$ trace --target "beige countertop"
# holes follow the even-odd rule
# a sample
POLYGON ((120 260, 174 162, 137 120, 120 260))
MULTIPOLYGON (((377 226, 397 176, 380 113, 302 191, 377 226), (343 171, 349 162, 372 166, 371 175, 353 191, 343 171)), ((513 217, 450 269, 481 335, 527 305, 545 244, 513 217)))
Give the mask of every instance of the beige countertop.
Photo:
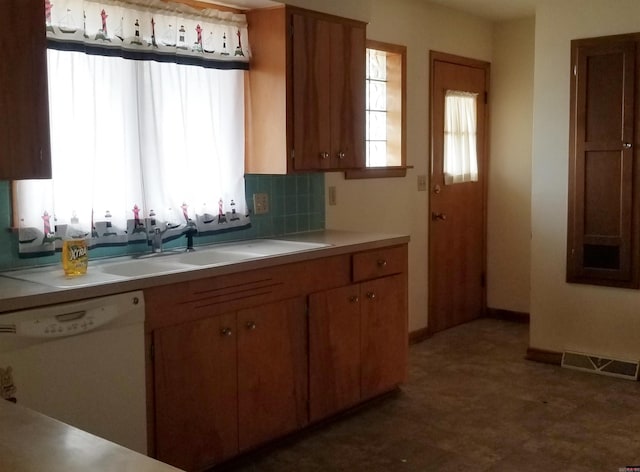
MULTIPOLYGON (((127 279, 110 282, 91 283, 91 274, 92 264, 99 264, 99 261, 90 261, 86 282, 83 286, 60 288, 11 278, 11 271, 0 273, 0 313, 108 295, 147 288, 154 286, 182 282, 201 278, 234 273, 307 260, 407 243, 409 239, 407 235, 366 233, 331 230, 325 230, 286 236, 278 239, 329 244, 327 247, 274 256, 268 256, 222 265, 202 267, 159 275, 132 277, 127 279)), ((58 267, 43 267, 42 271, 62 270, 58 267)))
POLYGON ((0 399, 0 470, 15 472, 139 472, 178 472, 181 470, 173 467, 41 414, 0 399))

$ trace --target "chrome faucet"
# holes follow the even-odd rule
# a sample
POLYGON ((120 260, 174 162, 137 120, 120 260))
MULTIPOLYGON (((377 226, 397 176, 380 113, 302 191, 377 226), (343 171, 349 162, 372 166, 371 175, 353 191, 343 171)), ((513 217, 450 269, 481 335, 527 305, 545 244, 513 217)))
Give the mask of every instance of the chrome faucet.
POLYGON ((187 240, 187 244, 186 251, 191 252, 195 251, 193 244, 193 237, 198 231, 196 223, 193 220, 189 219, 187 225, 187 229, 185 232, 185 236, 187 240))
POLYGON ((152 252, 154 253, 158 253, 162 252, 162 233, 163 233, 159 227, 155 227, 154 232, 152 236, 152 252))

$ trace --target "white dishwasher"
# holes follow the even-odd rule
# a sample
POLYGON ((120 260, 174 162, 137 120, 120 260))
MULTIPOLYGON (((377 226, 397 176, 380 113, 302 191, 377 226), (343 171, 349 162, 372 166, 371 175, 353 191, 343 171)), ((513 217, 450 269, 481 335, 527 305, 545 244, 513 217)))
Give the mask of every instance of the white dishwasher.
POLYGON ((147 452, 144 335, 144 300, 142 291, 128 293, 9 313, 0 315, 0 397, 30 408, 66 423, 144 454, 147 452))

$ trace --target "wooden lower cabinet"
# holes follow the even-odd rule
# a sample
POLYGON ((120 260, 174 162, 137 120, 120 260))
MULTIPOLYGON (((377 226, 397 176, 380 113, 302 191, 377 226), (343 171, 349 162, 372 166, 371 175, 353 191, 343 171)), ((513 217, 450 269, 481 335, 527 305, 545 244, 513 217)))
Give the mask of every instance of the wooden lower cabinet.
POLYGON ((316 421, 370 398, 393 389, 405 380, 408 348, 407 335, 407 301, 406 274, 400 274, 311 295, 309 299, 309 370, 310 382, 309 405, 311 421, 316 421))
POLYGON ((309 412, 311 421, 316 421, 358 403, 361 397, 360 379, 361 359, 360 334, 361 325, 360 288, 358 284, 309 295, 309 412))
POLYGON ((375 396, 392 390, 405 380, 408 348, 407 313, 407 245, 399 245, 264 269, 151 288, 145 291, 147 336, 151 346, 148 385, 152 385, 150 397, 150 448, 158 459, 188 471, 203 470, 262 444, 337 413, 375 396))
POLYGON ((238 324, 238 396, 239 448, 242 451, 307 425, 307 398, 308 394, 307 381, 308 376, 306 299, 297 298, 291 300, 239 311, 237 316, 238 324))
POLYGON ((232 313, 160 329, 154 331, 155 423, 156 458, 160 460, 186 470, 197 470, 208 464, 222 461, 238 453, 238 424, 237 417, 238 397, 236 355, 237 350, 236 315, 232 313))
POLYGON ((408 348, 407 291, 407 281, 406 274, 401 274, 366 282, 361 284, 361 356, 362 360, 361 381, 361 392, 363 400, 391 390, 406 380, 408 348))
POLYGON ((154 332, 155 420, 156 457, 160 460, 189 471, 202 469, 230 458, 242 451, 304 426, 307 421, 307 372, 306 303, 304 297, 284 301, 159 329, 154 332))

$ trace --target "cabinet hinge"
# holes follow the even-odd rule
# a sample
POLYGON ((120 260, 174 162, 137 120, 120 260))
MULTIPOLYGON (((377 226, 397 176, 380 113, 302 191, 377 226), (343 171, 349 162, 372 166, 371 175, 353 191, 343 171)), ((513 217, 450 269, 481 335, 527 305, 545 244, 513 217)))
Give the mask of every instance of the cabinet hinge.
POLYGON ((293 160, 295 160, 295 149, 291 149, 290 153, 292 161, 293 160))
POLYGON ((481 287, 484 288, 486 287, 486 274, 483 272, 481 275, 481 287))
POLYGON ((308 300, 305 304, 305 315, 308 316, 310 311, 309 309, 309 305, 308 300))
POLYGON ((484 93, 484 104, 488 104, 488 93, 486 90, 484 93))
POLYGON ((153 343, 151 343, 149 349, 150 360, 153 361, 154 361, 155 355, 155 344, 153 343))
POLYGON ((574 77, 577 76, 577 65, 574 65, 573 68, 573 73, 574 77))

